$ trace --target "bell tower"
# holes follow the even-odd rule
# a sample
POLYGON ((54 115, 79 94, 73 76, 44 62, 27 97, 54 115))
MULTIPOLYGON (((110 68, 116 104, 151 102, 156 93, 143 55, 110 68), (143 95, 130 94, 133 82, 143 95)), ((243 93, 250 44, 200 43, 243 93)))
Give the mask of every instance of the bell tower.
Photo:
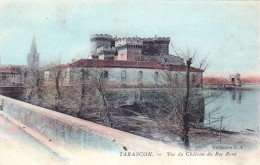
POLYGON ((40 54, 38 54, 37 49, 36 43, 35 36, 34 36, 32 41, 31 48, 28 54, 27 55, 27 62, 28 70, 38 70, 39 68, 39 60, 40 54))

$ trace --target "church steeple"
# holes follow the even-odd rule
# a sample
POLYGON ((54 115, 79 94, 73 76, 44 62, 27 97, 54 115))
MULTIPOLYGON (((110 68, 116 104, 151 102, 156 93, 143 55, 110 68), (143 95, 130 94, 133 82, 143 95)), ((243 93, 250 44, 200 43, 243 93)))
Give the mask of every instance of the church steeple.
POLYGON ((31 48, 28 54, 27 55, 27 59, 28 69, 31 70, 38 70, 39 68, 39 58, 40 56, 37 51, 36 40, 34 35, 33 37, 31 47, 31 48))
POLYGON ((31 52, 37 53, 37 49, 35 37, 34 35, 33 38, 31 46, 31 52))

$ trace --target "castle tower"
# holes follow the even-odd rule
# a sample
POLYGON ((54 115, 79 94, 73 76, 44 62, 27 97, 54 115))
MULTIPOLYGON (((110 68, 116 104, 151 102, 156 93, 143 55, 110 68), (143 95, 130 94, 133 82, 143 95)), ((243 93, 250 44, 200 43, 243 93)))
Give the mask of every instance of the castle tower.
POLYGON ((156 36, 152 38, 143 38, 143 46, 144 44, 143 50, 143 54, 146 55, 159 55, 163 54, 164 55, 168 55, 169 53, 169 49, 170 37, 158 37, 156 36))
POLYGON ((127 38, 118 38, 115 42, 115 46, 118 52, 118 56, 117 54, 116 60, 131 61, 140 61, 142 56, 143 39, 136 37, 129 37, 127 38))
MULTIPOLYGON (((108 54, 109 58, 115 54, 116 53, 112 50, 112 46, 113 48, 115 44, 114 38, 110 35, 106 34, 95 34, 93 35, 92 35, 90 40, 92 45, 91 52, 92 58, 95 59, 101 59, 103 55, 104 56, 106 56, 107 53, 105 52, 109 52, 108 54), (100 57, 101 55, 101 58, 98 57, 100 57)), ((103 57, 105 60, 106 57, 103 57)))
POLYGON ((37 49, 35 37, 33 37, 33 38, 30 51, 27 55, 27 62, 28 70, 38 70, 39 68, 39 59, 40 55, 38 54, 37 49))

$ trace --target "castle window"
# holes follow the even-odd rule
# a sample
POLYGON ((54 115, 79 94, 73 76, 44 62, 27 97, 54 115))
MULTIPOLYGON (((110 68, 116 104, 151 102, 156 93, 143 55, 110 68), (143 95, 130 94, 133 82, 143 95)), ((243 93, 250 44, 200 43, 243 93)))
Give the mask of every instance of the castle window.
POLYGON ((124 69, 121 73, 121 81, 126 81, 126 71, 124 69))
POLYGON ((155 83, 157 83, 159 75, 157 71, 154 73, 154 79, 155 83))
POLYGON ((45 79, 47 79, 48 81, 49 77, 49 72, 47 70, 45 73, 45 79))
POLYGON ((143 72, 141 71, 139 71, 138 76, 138 81, 142 81, 143 77, 143 72))
POLYGON ((108 79, 108 71, 106 70, 102 72, 102 75, 103 79, 108 79))
POLYGON ((89 79, 89 72, 85 70, 82 70, 82 81, 85 81, 89 79))

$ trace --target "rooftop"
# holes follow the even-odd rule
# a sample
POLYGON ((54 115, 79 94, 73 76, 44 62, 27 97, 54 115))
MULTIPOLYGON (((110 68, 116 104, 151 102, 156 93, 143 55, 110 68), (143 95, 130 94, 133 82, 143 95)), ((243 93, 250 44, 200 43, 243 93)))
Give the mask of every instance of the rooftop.
POLYGON ((4 66, 0 67, 0 73, 19 73, 21 70, 22 66, 4 66))
MULTIPOLYGON (((164 69, 169 70, 184 71, 186 70, 186 66, 182 65, 174 65, 158 64, 149 62, 141 61, 137 62, 131 61, 123 61, 105 60, 100 60, 86 59, 82 59, 77 61, 76 61, 67 65, 65 68, 72 67, 70 68, 85 67, 94 67, 101 68, 105 67, 120 68, 137 68, 156 69, 164 69)), ((196 68, 191 67, 191 71, 194 72, 203 72, 203 70, 196 68)), ((65 66, 61 67, 64 68, 64 67, 65 66)))

